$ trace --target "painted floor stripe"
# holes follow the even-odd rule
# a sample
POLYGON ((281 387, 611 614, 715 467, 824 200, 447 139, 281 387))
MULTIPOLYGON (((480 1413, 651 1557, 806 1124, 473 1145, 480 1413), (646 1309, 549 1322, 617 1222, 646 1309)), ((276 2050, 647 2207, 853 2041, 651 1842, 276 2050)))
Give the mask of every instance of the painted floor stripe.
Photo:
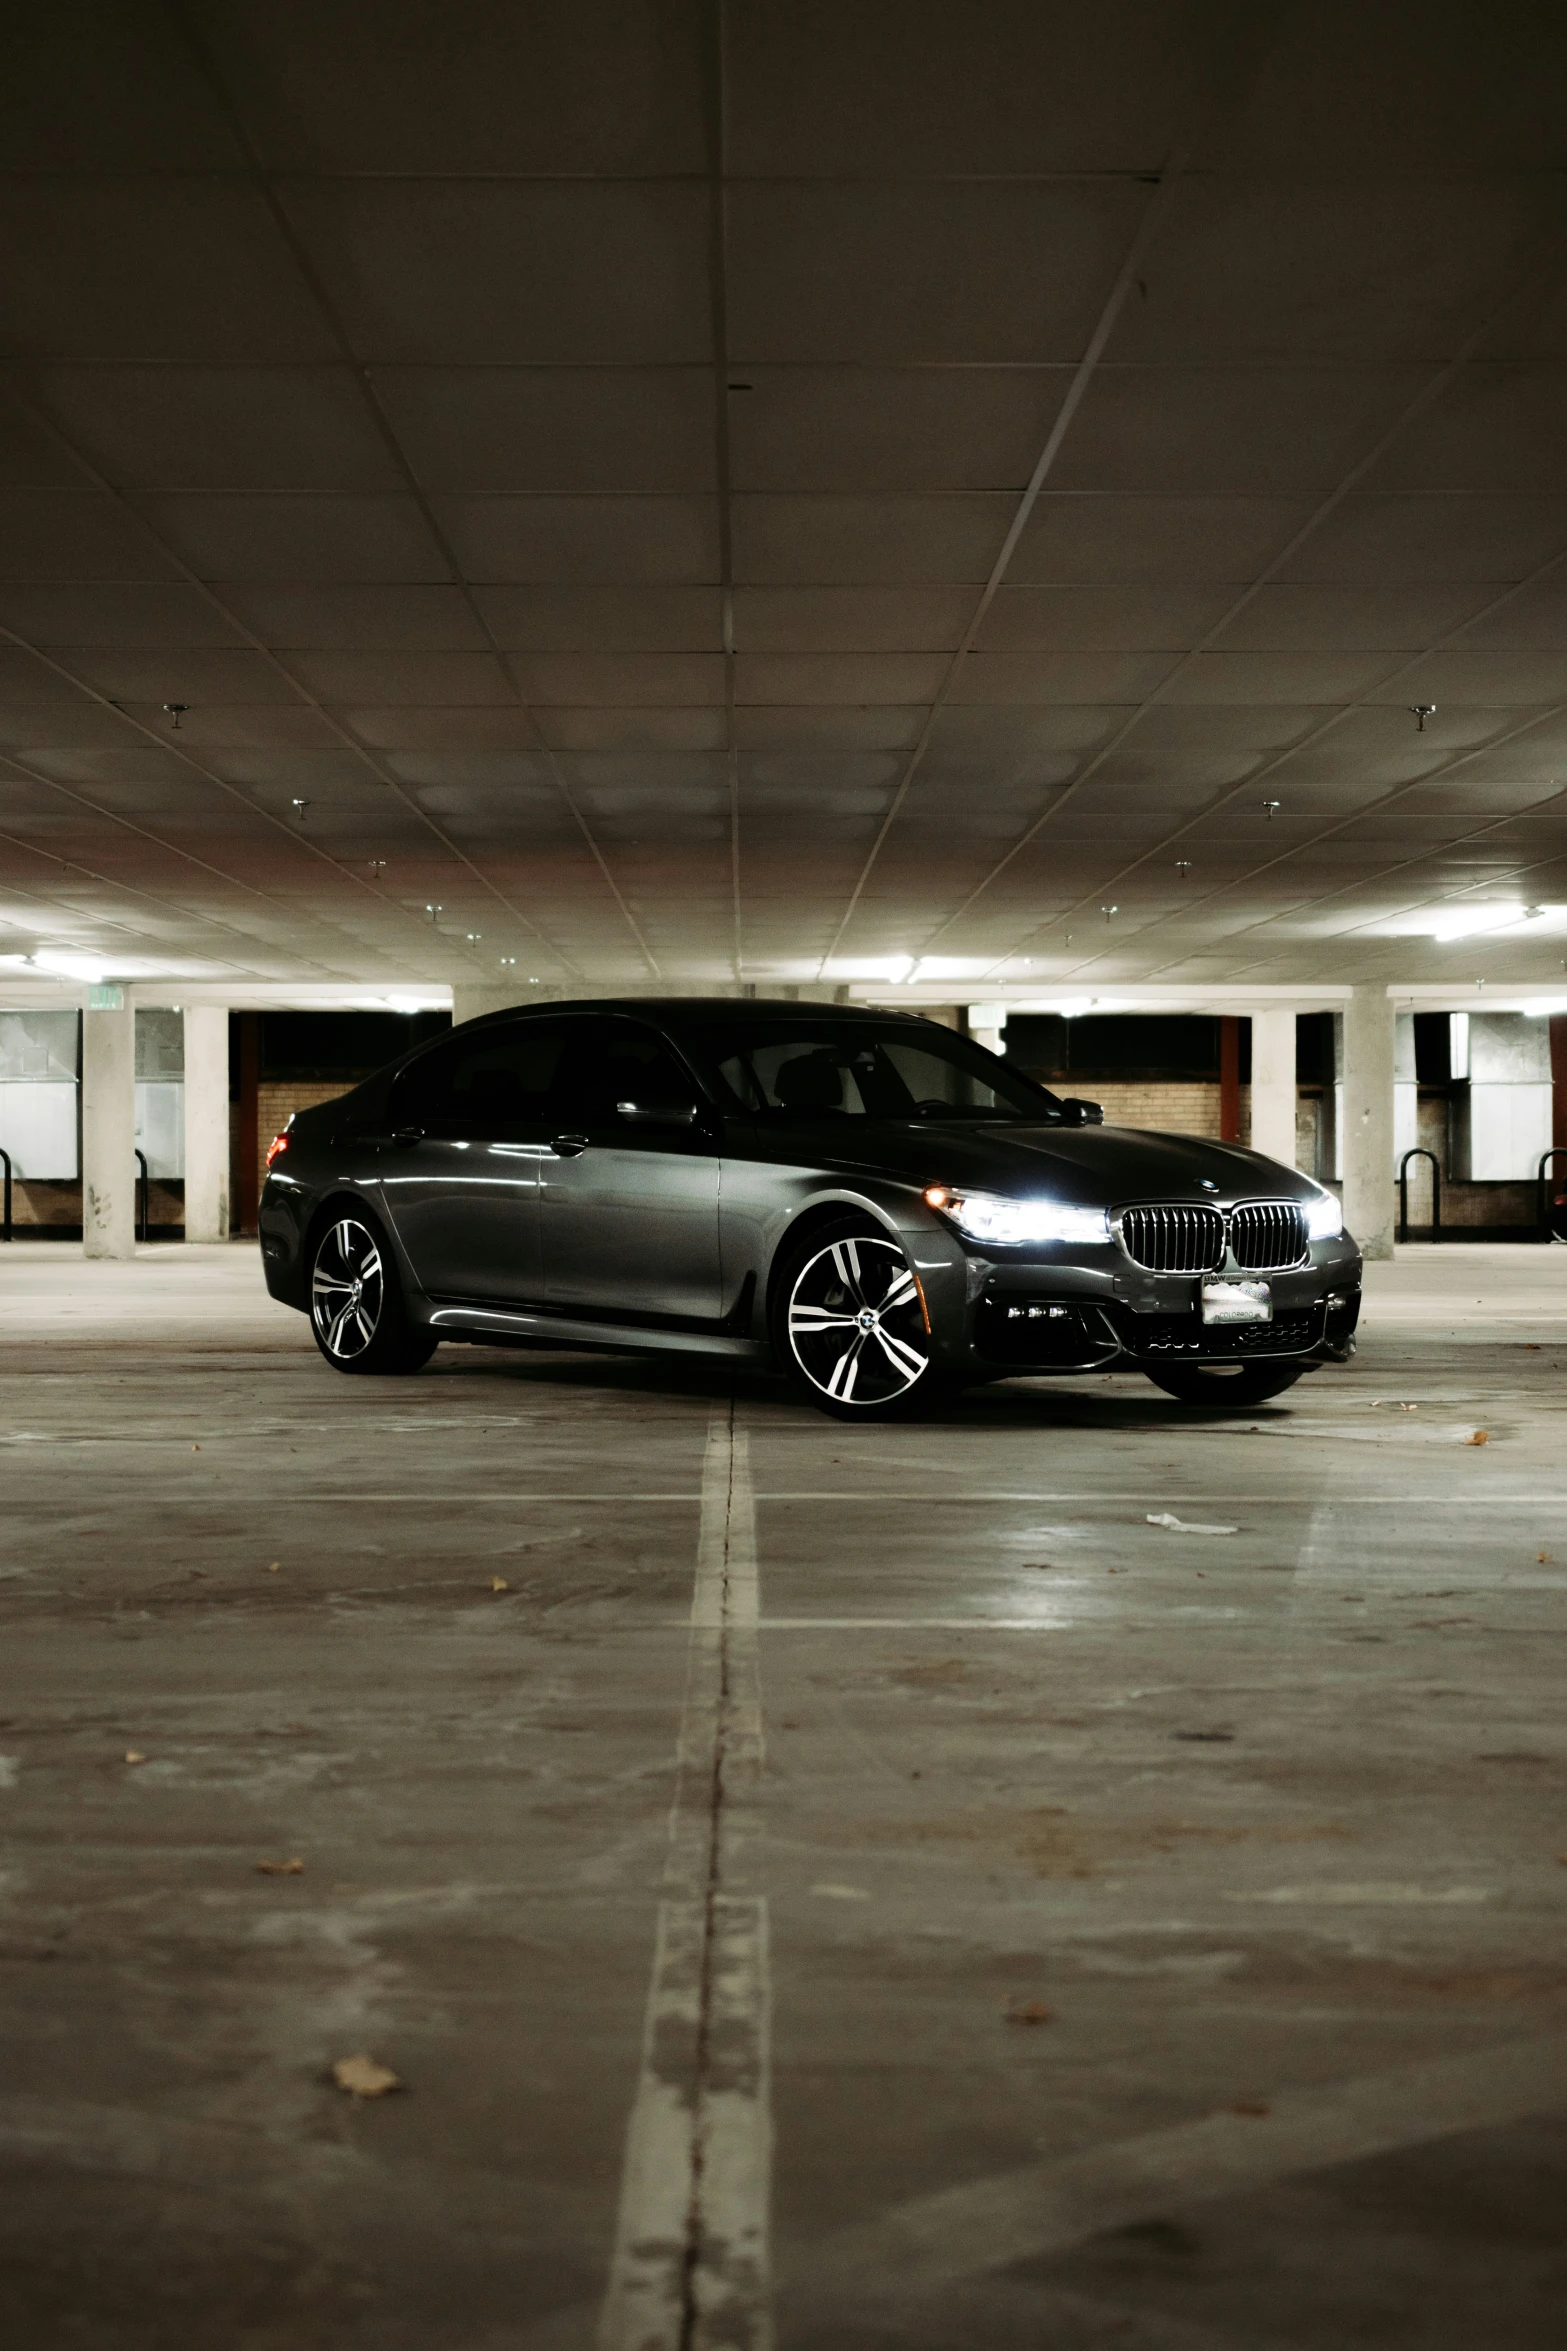
POLYGON ((1360 2161, 1464 2130, 1500 2125, 1567 2104, 1567 2037, 1558 2034, 1421 2062, 1278 2096, 1261 2119, 1224 2113, 1095 2148, 1059 2162, 1024 2166, 913 2200, 812 2247, 800 2260, 789 2315, 797 2331, 815 2320, 842 2326, 845 2310, 868 2301, 902 2302, 938 2291, 947 2283, 1049 2257, 1111 2229, 1221 2198, 1250 2194, 1291 2176, 1360 2161))
POLYGON ((771 2153, 769 1964, 766 1903, 753 1887, 762 1763, 755 1516, 745 1436, 728 1412, 714 1418, 708 1437, 676 1780, 639 2083, 628 2127, 611 2275, 597 2334, 598 2351, 765 2351, 770 2344, 769 2225, 771 2153))

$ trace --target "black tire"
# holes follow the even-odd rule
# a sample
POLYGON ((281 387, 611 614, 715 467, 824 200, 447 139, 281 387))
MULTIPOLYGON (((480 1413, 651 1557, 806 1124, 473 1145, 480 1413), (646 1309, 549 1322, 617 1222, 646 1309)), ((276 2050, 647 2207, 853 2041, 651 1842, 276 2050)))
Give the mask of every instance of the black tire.
POLYGON ((773 1345, 795 1388, 819 1410, 841 1420, 862 1421, 908 1418, 945 1394, 947 1387, 933 1365, 928 1316, 919 1280, 902 1246, 890 1233, 863 1217, 849 1217, 818 1227, 787 1249, 774 1290, 773 1345))
POLYGON ((1186 1363, 1157 1366, 1145 1363, 1141 1367, 1155 1385, 1180 1401, 1216 1410, 1246 1411, 1284 1392, 1301 1378, 1308 1366, 1292 1362, 1229 1366, 1186 1363))
POLYGON ((333 1369, 346 1374, 395 1375, 416 1372, 429 1360, 439 1342, 436 1334, 411 1321, 386 1236, 374 1218, 357 1205, 322 1225, 311 1252, 311 1330, 320 1352, 333 1369))

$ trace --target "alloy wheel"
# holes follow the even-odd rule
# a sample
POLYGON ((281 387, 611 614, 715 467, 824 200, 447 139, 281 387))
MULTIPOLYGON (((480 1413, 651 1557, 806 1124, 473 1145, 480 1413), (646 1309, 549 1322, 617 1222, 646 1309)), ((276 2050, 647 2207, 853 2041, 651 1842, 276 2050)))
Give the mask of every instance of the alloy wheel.
POLYGON ((370 1348, 380 1323, 385 1299, 385 1275, 379 1240, 362 1224, 346 1217, 331 1225, 317 1249, 312 1278, 312 1317, 322 1350, 335 1361, 350 1362, 370 1348))
POLYGON ((786 1323, 789 1346, 799 1370, 815 1389, 837 1406, 882 1408, 907 1395, 929 1368, 928 1324, 917 1280, 901 1248, 889 1240, 853 1235, 836 1239, 804 1262, 787 1300, 786 1323))

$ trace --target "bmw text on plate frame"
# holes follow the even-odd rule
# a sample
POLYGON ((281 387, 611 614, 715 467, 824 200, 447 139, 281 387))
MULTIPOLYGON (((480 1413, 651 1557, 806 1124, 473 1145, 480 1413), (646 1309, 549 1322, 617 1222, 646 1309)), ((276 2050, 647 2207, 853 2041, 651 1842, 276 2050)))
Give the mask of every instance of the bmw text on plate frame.
POLYGON ((963 1385, 1005 1377, 1136 1369, 1184 1401, 1245 1410, 1354 1350, 1362 1262, 1331 1191, 1239 1145, 1104 1125, 1097 1104, 1058 1098, 970 1040, 918 1016, 773 1002, 683 999, 522 1008, 466 1023, 336 1100, 297 1114, 272 1147, 259 1220, 269 1290, 307 1315, 323 1357, 342 1373, 415 1372, 441 1342, 686 1352, 781 1364, 802 1397, 829 1413, 857 1420, 906 1414, 963 1385))

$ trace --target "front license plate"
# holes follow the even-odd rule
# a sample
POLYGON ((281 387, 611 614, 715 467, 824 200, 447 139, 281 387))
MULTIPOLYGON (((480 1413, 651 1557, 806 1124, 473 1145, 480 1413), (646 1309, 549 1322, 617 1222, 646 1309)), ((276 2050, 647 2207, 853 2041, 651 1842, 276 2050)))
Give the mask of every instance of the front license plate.
POLYGON ((1270 1323, 1273 1315, 1270 1283, 1262 1281, 1213 1281, 1204 1283, 1202 1291, 1202 1322, 1207 1325, 1270 1323))

